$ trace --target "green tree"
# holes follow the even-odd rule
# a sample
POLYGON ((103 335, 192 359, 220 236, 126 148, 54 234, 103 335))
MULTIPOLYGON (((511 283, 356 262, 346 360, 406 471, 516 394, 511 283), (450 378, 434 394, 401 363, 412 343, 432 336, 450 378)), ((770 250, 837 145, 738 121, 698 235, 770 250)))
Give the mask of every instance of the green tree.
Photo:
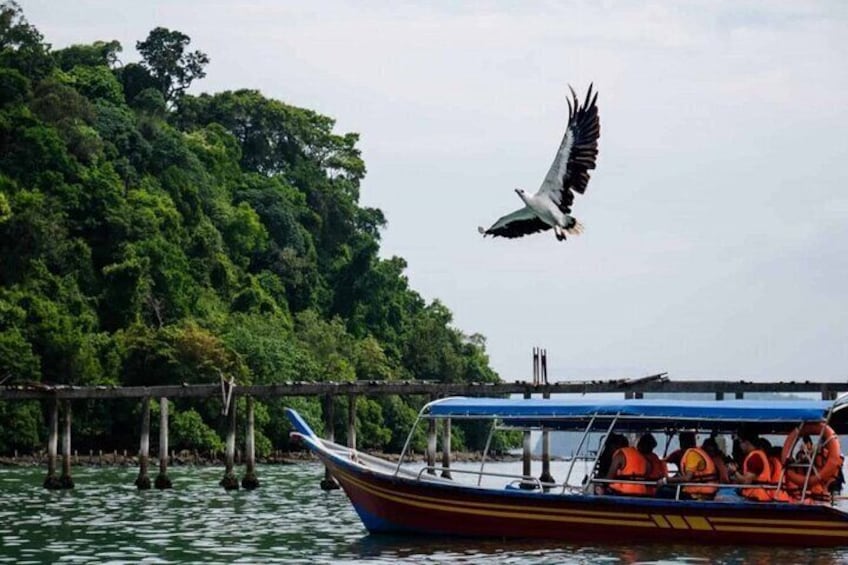
POLYGON ((193 407, 183 411, 175 411, 169 423, 174 450, 196 450, 206 452, 223 452, 223 442, 216 432, 205 423, 201 415, 193 407))
POLYGON ((113 69, 119 62, 118 55, 122 50, 121 44, 115 40, 106 42, 96 41, 90 45, 73 45, 53 52, 53 56, 59 68, 65 71, 69 71, 77 67, 87 68, 105 66, 113 69))
POLYGON ((206 74, 204 68, 209 62, 208 55, 198 50, 191 52, 185 51, 191 39, 186 35, 178 31, 173 31, 162 27, 158 27, 151 31, 145 40, 137 42, 136 47, 143 60, 142 65, 149 73, 167 102, 174 102, 180 97, 195 79, 202 79, 206 74))
POLYGON ((0 67, 8 67, 16 69, 26 76, 32 78, 39 79, 47 75, 53 64, 53 60, 49 53, 49 45, 44 43, 42 34, 26 20, 18 3, 8 0, 0 4, 0 67))

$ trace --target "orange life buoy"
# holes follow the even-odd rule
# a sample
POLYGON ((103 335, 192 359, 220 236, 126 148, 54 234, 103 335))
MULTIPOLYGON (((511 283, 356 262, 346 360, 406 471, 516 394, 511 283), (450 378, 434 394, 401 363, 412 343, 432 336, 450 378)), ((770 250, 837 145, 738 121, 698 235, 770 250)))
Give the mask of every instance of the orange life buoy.
MULTIPOLYGON (((809 473, 808 488, 823 488, 837 476, 842 463, 841 451, 838 437, 832 428, 821 422, 807 423, 791 432, 784 443, 782 453, 782 460, 786 461, 790 459, 798 437, 806 435, 820 440, 814 463, 814 472, 809 473)), ((785 481, 790 488, 803 489, 808 473, 804 470, 787 469, 785 473, 785 481)))

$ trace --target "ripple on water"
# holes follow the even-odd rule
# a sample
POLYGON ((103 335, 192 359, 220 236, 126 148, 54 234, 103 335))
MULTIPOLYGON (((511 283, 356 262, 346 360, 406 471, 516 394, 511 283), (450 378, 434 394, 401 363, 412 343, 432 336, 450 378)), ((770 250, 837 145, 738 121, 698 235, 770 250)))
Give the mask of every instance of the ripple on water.
POLYGON ((826 564, 847 562, 848 551, 753 548, 706 548, 698 546, 568 546, 563 543, 442 539, 416 537, 368 536, 342 491, 322 492, 318 485, 324 469, 313 463, 289 466, 259 466, 260 490, 226 492, 217 485, 224 471, 219 467, 174 467, 170 473, 175 488, 167 491, 137 491, 133 484, 138 470, 131 468, 74 468, 76 487, 73 491, 45 491, 41 486, 43 468, 0 468, 0 563, 87 562, 111 563, 242 562, 412 562, 520 563, 547 562, 576 564, 613 563, 754 563, 775 561, 826 564))

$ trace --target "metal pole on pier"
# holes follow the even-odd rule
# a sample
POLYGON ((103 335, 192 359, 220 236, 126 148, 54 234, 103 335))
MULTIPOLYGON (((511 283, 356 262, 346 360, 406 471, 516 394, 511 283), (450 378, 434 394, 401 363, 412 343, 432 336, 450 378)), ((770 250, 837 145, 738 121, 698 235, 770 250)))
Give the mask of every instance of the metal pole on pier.
POLYGON ((139 460, 139 474, 135 482, 135 484, 139 490, 149 490, 151 487, 151 482, 148 473, 149 458, 150 418, 150 397, 144 397, 141 402, 141 409, 142 415, 140 439, 139 460))
POLYGON ((159 471, 154 484, 157 489, 168 489, 172 488, 172 484, 167 474, 168 458, 168 431, 169 427, 168 406, 168 401, 166 397, 160 397, 160 420, 159 457, 159 471))

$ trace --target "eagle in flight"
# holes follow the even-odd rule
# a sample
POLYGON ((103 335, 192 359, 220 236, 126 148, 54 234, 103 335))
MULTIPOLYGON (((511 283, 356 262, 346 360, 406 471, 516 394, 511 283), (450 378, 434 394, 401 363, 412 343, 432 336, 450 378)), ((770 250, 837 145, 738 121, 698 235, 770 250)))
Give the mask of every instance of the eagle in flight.
POLYGON ((570 214, 575 192, 584 194, 590 176, 588 171, 595 168, 600 130, 598 112, 596 104, 597 92, 593 95, 591 84, 582 106, 570 85, 572 99, 568 101, 569 117, 565 132, 555 157, 538 191, 531 196, 521 189, 515 191, 525 204, 522 208, 500 218, 489 229, 477 228, 481 234, 511 238, 515 238, 553 228, 558 241, 566 240, 566 234, 580 234, 584 227, 570 214))

